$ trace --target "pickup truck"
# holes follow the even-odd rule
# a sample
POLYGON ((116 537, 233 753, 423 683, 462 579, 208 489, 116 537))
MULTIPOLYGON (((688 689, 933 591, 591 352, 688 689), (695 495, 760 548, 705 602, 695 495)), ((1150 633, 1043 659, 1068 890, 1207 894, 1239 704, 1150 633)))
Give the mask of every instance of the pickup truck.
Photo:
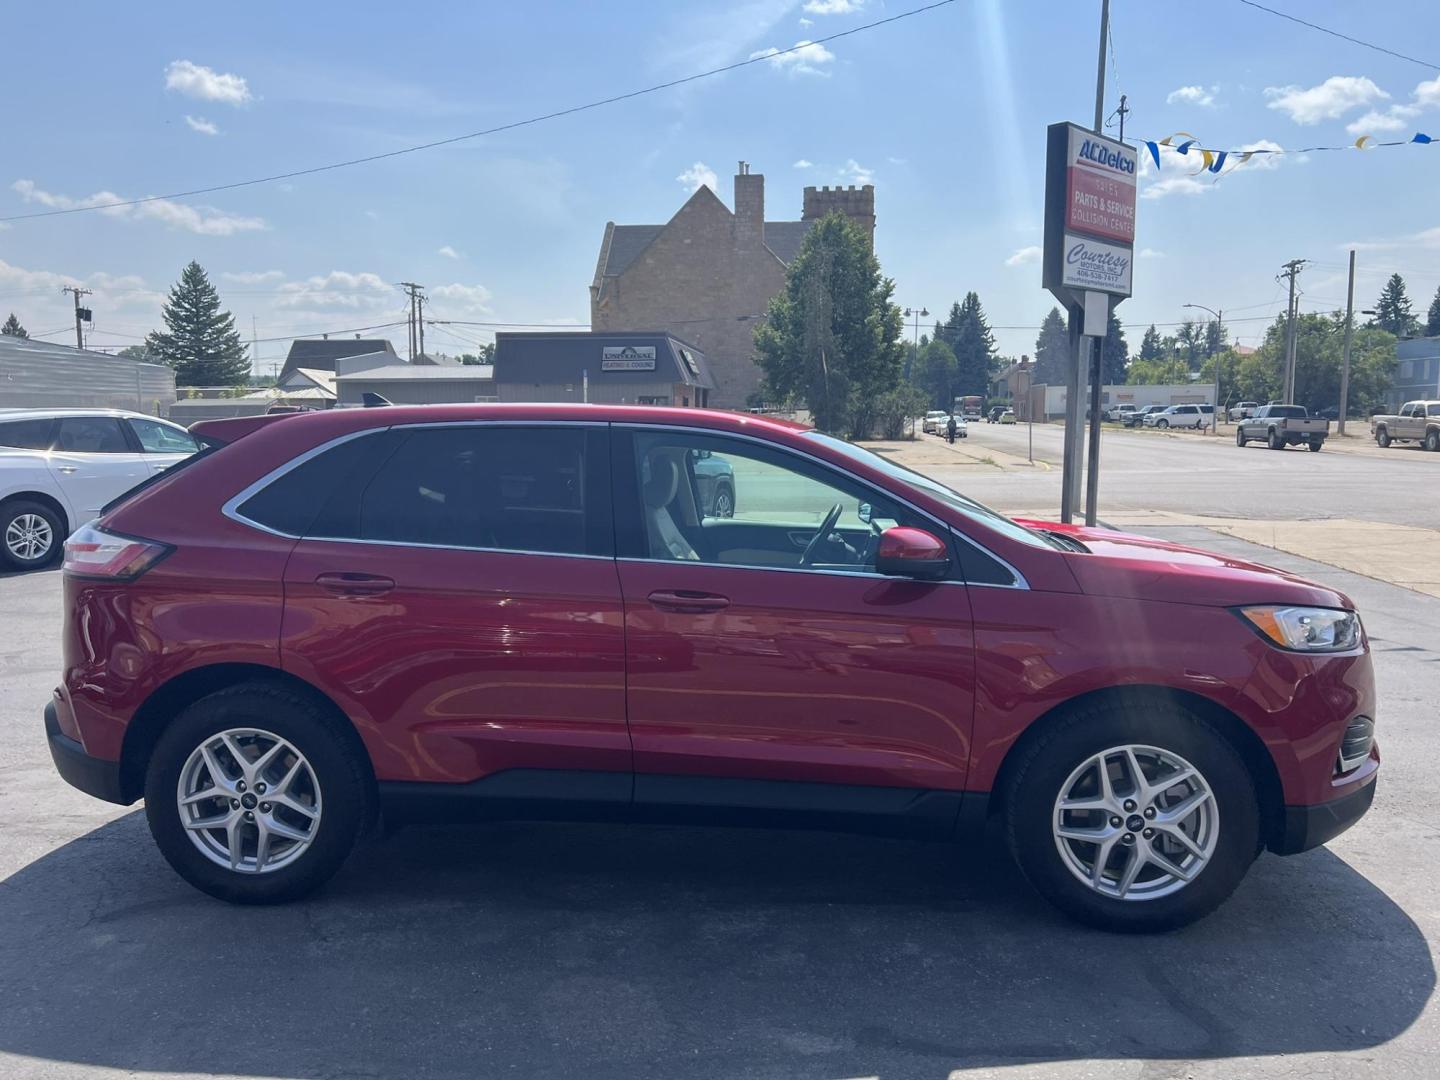
POLYGON ((1394 442, 1421 442, 1427 451, 1440 451, 1440 400, 1418 400, 1405 403, 1398 415, 1377 415, 1372 418, 1371 424, 1372 432, 1378 445, 1386 448, 1394 442))
POLYGON ((1309 416, 1305 407, 1289 404, 1268 404, 1257 408, 1252 416, 1239 422, 1236 431, 1236 446, 1245 447, 1249 441, 1263 441, 1271 450, 1282 450, 1291 445, 1305 445, 1312 452, 1319 452, 1329 432, 1329 421, 1323 418, 1309 416))
POLYGON ((1258 407, 1258 402, 1248 401, 1242 401, 1229 409, 1227 419, 1234 422, 1250 418, 1258 407))

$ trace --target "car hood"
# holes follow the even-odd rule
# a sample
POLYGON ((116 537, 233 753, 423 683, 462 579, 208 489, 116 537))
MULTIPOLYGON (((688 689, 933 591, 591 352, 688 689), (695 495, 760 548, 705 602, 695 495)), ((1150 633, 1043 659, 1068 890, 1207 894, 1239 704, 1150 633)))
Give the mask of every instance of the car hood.
POLYGON ((1249 604, 1291 604, 1353 609, 1354 605, 1345 594, 1293 574, 1258 563, 1142 536, 1106 529, 1023 520, 1026 526, 1075 538, 1089 550, 1065 554, 1078 586, 1087 594, 1225 607, 1249 604))

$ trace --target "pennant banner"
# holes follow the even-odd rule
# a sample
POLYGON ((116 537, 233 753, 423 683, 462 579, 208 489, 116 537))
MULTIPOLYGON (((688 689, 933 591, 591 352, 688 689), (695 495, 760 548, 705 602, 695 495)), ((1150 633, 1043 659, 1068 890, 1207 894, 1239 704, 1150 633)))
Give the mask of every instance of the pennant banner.
POLYGON ((1348 150, 1371 150, 1382 147, 1391 147, 1430 143, 1434 141, 1430 135, 1417 131, 1410 139, 1378 141, 1371 135, 1362 135, 1351 144, 1307 147, 1291 149, 1277 148, 1260 148, 1244 150, 1213 150, 1200 146, 1198 137, 1186 132, 1177 132, 1159 140, 1140 140, 1140 144, 1147 150, 1157 170, 1161 167, 1161 148, 1168 149, 1187 158, 1192 150, 1200 156, 1200 166, 1192 176, 1205 172, 1220 174, 1229 161, 1232 170, 1243 165, 1257 155, 1296 154, 1348 150))

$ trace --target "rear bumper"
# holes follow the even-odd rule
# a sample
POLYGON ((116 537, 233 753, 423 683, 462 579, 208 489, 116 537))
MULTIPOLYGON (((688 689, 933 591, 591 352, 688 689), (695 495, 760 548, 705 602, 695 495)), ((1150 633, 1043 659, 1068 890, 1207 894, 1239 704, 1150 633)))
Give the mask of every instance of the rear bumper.
POLYGON ((125 805, 135 800, 123 797, 120 779, 120 762, 91 757, 79 742, 65 735, 60 728, 55 705, 52 701, 44 709, 44 723, 48 743, 55 766, 60 775, 67 783, 92 796, 109 802, 125 805))
POLYGON ((1369 809, 1373 801, 1378 780, 1372 774, 1372 779, 1356 790, 1326 803, 1307 806, 1286 806, 1279 835, 1271 846, 1272 851, 1280 855, 1296 854, 1324 844, 1356 823, 1369 809))

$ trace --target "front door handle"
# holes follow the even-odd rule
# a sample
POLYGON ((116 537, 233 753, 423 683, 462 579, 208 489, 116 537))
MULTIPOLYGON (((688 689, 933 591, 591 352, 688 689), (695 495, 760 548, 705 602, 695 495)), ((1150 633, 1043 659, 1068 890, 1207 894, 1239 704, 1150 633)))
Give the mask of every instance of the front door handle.
POLYGON ((328 572, 316 576, 315 583, 318 587, 341 596, 350 597, 375 596, 390 592, 395 586, 395 580, 384 576, 350 572, 328 572))
POLYGON ((73 474, 77 471, 78 467, 73 465, 61 465, 56 467, 59 472, 69 475, 73 474))
POLYGON ((716 594, 689 590, 657 590, 649 594, 648 598, 651 604, 660 609, 674 612, 699 614, 716 612, 724 609, 730 605, 730 598, 716 594))

